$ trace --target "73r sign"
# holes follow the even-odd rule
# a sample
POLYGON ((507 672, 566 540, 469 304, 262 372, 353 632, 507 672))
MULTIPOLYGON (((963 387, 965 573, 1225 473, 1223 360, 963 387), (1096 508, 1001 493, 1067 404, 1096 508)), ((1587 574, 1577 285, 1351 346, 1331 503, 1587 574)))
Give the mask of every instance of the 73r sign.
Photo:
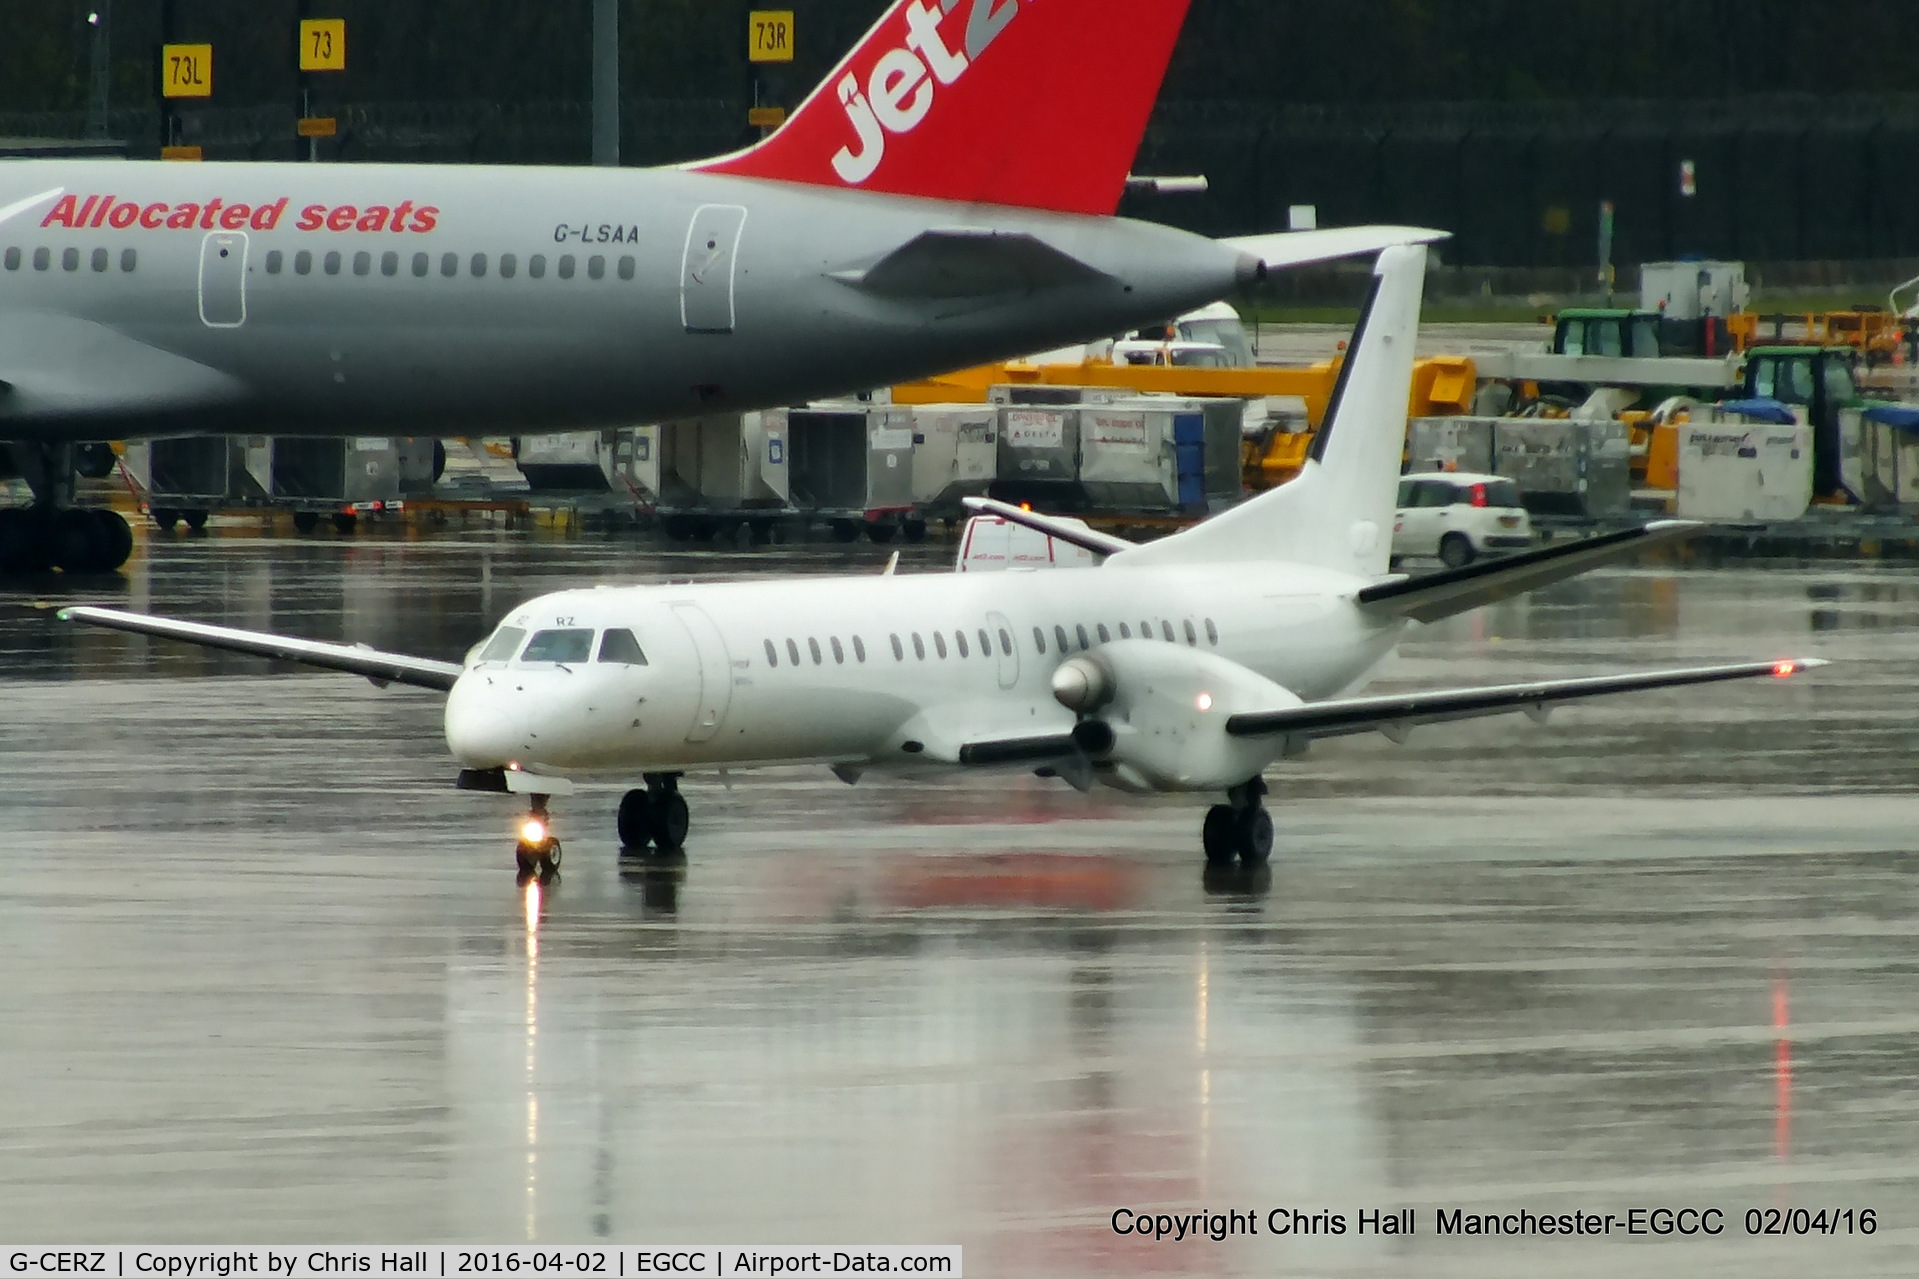
POLYGON ((791 62, 794 57, 794 15, 792 11, 752 11, 749 15, 749 60, 754 63, 791 62))

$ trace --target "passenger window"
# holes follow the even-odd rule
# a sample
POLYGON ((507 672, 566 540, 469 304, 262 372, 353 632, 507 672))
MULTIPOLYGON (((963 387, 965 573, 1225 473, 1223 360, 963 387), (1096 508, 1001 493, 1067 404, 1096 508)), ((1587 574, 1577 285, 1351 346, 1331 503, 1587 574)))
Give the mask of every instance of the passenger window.
POLYGON ((854 636, 852 642, 857 662, 864 663, 867 659, 863 641, 860 637, 854 636))
POLYGON ((385 251, 381 257, 381 271, 383 276, 392 277, 397 275, 399 267, 399 254, 394 251, 385 251))
POLYGON ((956 631, 956 640, 959 657, 966 658, 970 656, 967 640, 964 631, 956 631))
POLYGON ((546 272, 546 260, 543 254, 535 254, 529 258, 529 274, 532 279, 542 279, 546 272))
POLYGON ((486 276, 488 265, 487 256, 483 253, 476 253, 471 256, 469 266, 470 274, 477 279, 486 276))
POLYGON ((90 265, 92 270, 97 273, 104 273, 109 269, 110 261, 110 252, 104 248, 95 248, 90 255, 90 265))
POLYGON ((1002 655, 1007 656, 1013 656, 1013 647, 1010 635, 1005 628, 1000 628, 998 632, 1002 655))
POLYGON ((1047 652, 1045 636, 1042 628, 1035 626, 1033 629, 1033 635, 1037 652, 1042 656, 1047 652))
POLYGON ((896 661, 903 661, 904 653, 900 638, 896 633, 889 636, 896 661))
POLYGON ((282 250, 272 250, 266 255, 265 264, 266 272, 271 275, 277 275, 281 273, 284 260, 282 250))
POLYGON ((120 262, 120 268, 123 273, 131 273, 135 271, 137 264, 137 251, 131 247, 122 251, 120 262))
POLYGON ((342 262, 342 255, 337 251, 330 251, 323 257, 323 271, 330 276, 336 276, 340 273, 342 262))
POLYGON ((943 634, 939 632, 935 632, 933 638, 938 657, 943 660, 948 656, 947 646, 943 634))
POLYGON ((520 662, 585 663, 591 652, 594 633, 591 629, 569 629, 537 631, 521 655, 520 662))
POLYGON ((1105 643, 1110 642, 1111 637, 1108 629, 1105 624, 1098 624, 1096 627, 1096 633, 1100 642, 1105 643))
POLYGON ((575 273, 575 259, 571 254, 561 255, 558 261, 558 274, 561 279, 572 279, 575 273))
POLYGON ((45 271, 49 269, 50 263, 50 250, 44 246, 35 249, 33 257, 33 266, 36 271, 45 271))
POLYGON ((924 644, 919 633, 915 632, 911 636, 913 646, 917 659, 921 660, 925 660, 926 652, 924 644))
POLYGON ((772 641, 768 639, 763 641, 765 651, 769 667, 777 668, 778 662, 777 652, 772 641))
POLYGON ((1142 621, 1139 631, 1140 638, 1148 640, 1153 639, 1153 631, 1150 621, 1142 621))
POLYGON ((602 637, 597 660, 602 663, 614 663, 638 666, 647 666, 648 662, 636 638, 629 629, 608 629, 602 637))
POLYGON ((1217 646, 1219 642, 1218 632, 1212 619, 1208 618, 1204 624, 1209 644, 1213 646, 1217 646))
POLYGON ((992 642, 986 630, 982 628, 977 632, 980 650, 983 656, 991 658, 992 652, 992 642))
POLYGON ((796 666, 800 665, 800 657, 797 643, 789 637, 785 642, 790 664, 796 666))
POLYGON ((294 267, 296 274, 303 276, 310 274, 312 267, 312 252, 305 250, 301 250, 296 253, 294 261, 294 267))
POLYGON ((1062 655, 1070 650, 1071 645, 1063 626, 1055 625, 1053 634, 1056 641, 1057 649, 1062 655))
POLYGON ((844 664, 844 651, 841 642, 837 637, 830 637, 829 642, 836 664, 844 664))
POLYGON ((1126 639, 1131 637, 1131 633, 1129 624, 1123 622, 1119 624, 1119 634, 1122 639, 1126 639))
POLYGON ((501 255, 499 263, 499 273, 502 278, 511 279, 516 275, 517 265, 517 260, 515 255, 511 253, 506 253, 501 255))
POLYGON ((1189 618, 1183 622, 1183 629, 1186 640, 1189 646, 1196 646, 1198 641, 1196 631, 1193 623, 1189 618))
POLYGON ((353 263, 353 273, 357 276, 365 276, 369 274, 371 269, 372 259, 370 252, 364 251, 355 252, 353 263))
POLYGON ((630 255, 624 255, 618 261, 618 276, 623 281, 631 281, 635 275, 635 258, 630 255))
POLYGON ((510 660, 526 636, 524 629, 502 626, 497 631, 481 652, 478 661, 483 662, 505 662, 510 660))
POLYGON ((18 271, 22 261, 22 255, 19 247, 10 247, 5 250, 4 259, 4 266, 7 271, 18 271))
POLYGON ((587 266, 589 278, 599 280, 604 278, 605 270, 605 258, 600 255, 594 255, 589 258, 587 266))
POLYGON ((1171 621, 1162 621, 1162 627, 1163 637, 1166 642, 1175 642, 1175 636, 1173 627, 1171 621))
POLYGON ((807 642, 809 651, 813 662, 816 666, 822 664, 822 651, 817 639, 809 637, 807 642))
POLYGON ((442 255, 440 270, 443 277, 452 278, 456 276, 458 271, 458 257, 456 253, 448 252, 442 255))
POLYGON ((68 272, 73 272, 79 270, 80 260, 79 250, 70 247, 62 251, 62 269, 68 272))
POLYGON ((417 278, 423 278, 428 275, 430 267, 429 255, 424 252, 418 252, 413 255, 411 266, 411 273, 417 278))
POLYGON ((1091 645, 1087 631, 1083 624, 1076 624, 1075 632, 1081 652, 1090 649, 1091 645))

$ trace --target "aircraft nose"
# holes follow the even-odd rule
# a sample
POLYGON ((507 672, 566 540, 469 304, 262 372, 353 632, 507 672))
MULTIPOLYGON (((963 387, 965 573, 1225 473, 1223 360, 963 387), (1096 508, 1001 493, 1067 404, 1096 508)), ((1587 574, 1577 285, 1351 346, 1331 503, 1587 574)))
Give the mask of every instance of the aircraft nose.
POLYGON ((525 760, 528 750, 526 716, 513 687, 494 684, 487 676, 470 672, 458 679, 446 702, 444 729, 449 752, 466 768, 490 769, 525 760))

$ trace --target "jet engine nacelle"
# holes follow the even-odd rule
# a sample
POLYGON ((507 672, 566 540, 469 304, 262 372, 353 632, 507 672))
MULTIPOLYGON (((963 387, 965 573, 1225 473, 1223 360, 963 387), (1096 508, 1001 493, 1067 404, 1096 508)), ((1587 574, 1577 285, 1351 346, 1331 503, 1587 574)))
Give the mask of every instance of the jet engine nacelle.
POLYGON ((1126 790, 1224 790, 1254 777, 1283 750, 1277 739, 1233 737, 1226 733, 1226 719, 1236 713, 1296 708, 1303 701, 1288 689, 1238 664, 1205 651, 1148 640, 1122 640, 1064 662, 1051 681, 1057 701, 1085 717, 1073 733, 1080 747, 1100 765, 1100 778, 1126 790))

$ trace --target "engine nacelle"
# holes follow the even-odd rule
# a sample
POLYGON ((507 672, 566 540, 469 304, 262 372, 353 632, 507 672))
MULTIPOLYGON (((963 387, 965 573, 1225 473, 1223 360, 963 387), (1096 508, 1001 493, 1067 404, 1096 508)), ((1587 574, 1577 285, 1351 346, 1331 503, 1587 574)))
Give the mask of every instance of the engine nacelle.
POLYGON ((1122 640, 1063 663, 1054 677, 1055 697, 1070 709, 1097 717, 1083 720, 1073 733, 1082 750, 1104 765, 1102 779, 1126 790, 1222 790, 1246 781, 1282 753, 1284 743, 1277 739, 1228 736, 1225 723, 1232 714, 1293 708, 1304 703, 1296 694, 1243 666, 1206 651, 1148 640, 1122 640))

